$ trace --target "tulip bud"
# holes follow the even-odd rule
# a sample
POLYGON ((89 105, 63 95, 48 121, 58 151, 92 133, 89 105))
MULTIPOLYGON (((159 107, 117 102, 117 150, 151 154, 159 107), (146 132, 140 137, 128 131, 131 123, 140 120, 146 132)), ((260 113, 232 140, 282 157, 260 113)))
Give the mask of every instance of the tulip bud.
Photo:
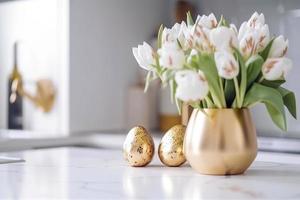
POLYGON ((235 24, 230 24, 230 29, 233 30, 236 36, 238 35, 237 26, 236 28, 235 24))
POLYGON ((251 56, 251 54, 255 53, 256 43, 258 39, 258 35, 256 31, 254 30, 247 30, 243 36, 239 41, 239 47, 242 54, 245 58, 247 58, 251 56))
POLYGON ((170 29, 165 27, 162 33, 162 44, 169 43, 175 43, 179 42, 181 47, 186 50, 187 48, 186 40, 185 39, 184 32, 186 32, 187 27, 185 23, 185 22, 180 23, 182 24, 177 23, 170 29))
POLYGON ((255 53, 262 51, 267 45, 270 40, 269 28, 267 24, 263 25, 260 29, 256 29, 258 36, 256 43, 257 43, 256 46, 255 53))
POLYGON ((263 13, 259 14, 256 11, 250 18, 247 23, 248 26, 254 28, 258 28, 256 27, 261 26, 265 24, 265 18, 263 13))
POLYGON ((230 50, 234 47, 236 48, 238 45, 238 41, 235 33, 233 29, 226 27, 222 26, 211 30, 210 33, 210 41, 212 44, 218 51, 223 50, 230 50))
POLYGON ((196 40, 195 42, 194 31, 194 26, 188 26, 184 29, 182 29, 183 31, 184 36, 186 43, 185 43, 188 48, 193 48, 195 45, 196 40))
POLYGON ((265 24, 265 19, 263 14, 259 15, 256 11, 247 22, 243 22, 240 27, 238 35, 239 45, 241 52, 245 58, 249 58, 250 56, 259 52, 263 50, 267 45, 270 40, 270 37, 269 28, 267 24, 265 24))
POLYGON ((138 45, 138 47, 132 48, 133 54, 138 63, 140 67, 146 70, 150 70, 154 67, 150 66, 155 64, 154 53, 154 52, 151 46, 145 42, 143 42, 143 45, 138 45))
POLYGON ((247 22, 243 22, 240 27, 238 34, 238 39, 239 41, 243 39, 242 38, 246 35, 244 34, 248 31, 246 30, 249 30, 249 27, 247 27, 247 22))
POLYGON ((162 44, 168 43, 172 42, 172 43, 176 41, 178 34, 180 30, 180 24, 176 23, 171 29, 165 27, 163 30, 162 35, 162 44))
POLYGON ((286 53, 288 48, 288 40, 284 40, 284 38, 281 34, 279 37, 275 38, 270 49, 269 55, 268 56, 272 58, 278 57, 282 57, 285 56, 286 53))
POLYGON ((262 67, 262 71, 263 75, 266 80, 271 80, 285 79, 286 76, 288 72, 292 67, 292 62, 290 59, 283 57, 281 58, 268 58, 262 67))
POLYGON ((237 62, 232 54, 226 51, 218 51, 214 53, 215 61, 219 76, 224 78, 227 79, 232 79, 238 75, 239 73, 239 67, 238 62, 237 62))
POLYGON ((184 23, 186 22, 182 22, 181 25, 180 30, 178 34, 178 42, 180 43, 181 47, 183 50, 187 50, 189 47, 188 41, 186 40, 185 33, 186 33, 188 28, 186 24, 184 23))
POLYGON ((197 24, 205 28, 210 29, 217 27, 217 21, 215 15, 212 13, 207 16, 206 15, 200 16, 198 15, 196 20, 197 24))
POLYGON ((239 45, 242 55, 247 58, 254 54, 255 54, 264 49, 270 40, 268 24, 267 26, 266 24, 259 29, 255 29, 247 27, 245 27, 243 23, 242 25, 239 34, 239 45))
POLYGON ((211 46, 209 38, 210 29, 204 27, 198 24, 195 24, 192 30, 191 29, 192 33, 193 43, 195 46, 203 51, 211 51, 211 46))
POLYGON ((184 71, 180 71, 175 74, 175 80, 177 84, 176 95, 177 98, 185 102, 192 102, 204 99, 208 93, 209 89, 207 81, 204 75, 200 70, 199 73, 189 70, 182 70, 184 71))
POLYGON ((185 62, 185 56, 183 50, 179 49, 177 45, 174 43, 170 43, 168 44, 164 44, 158 51, 159 57, 160 55, 159 61, 161 66, 167 68, 179 69, 183 67, 185 62))

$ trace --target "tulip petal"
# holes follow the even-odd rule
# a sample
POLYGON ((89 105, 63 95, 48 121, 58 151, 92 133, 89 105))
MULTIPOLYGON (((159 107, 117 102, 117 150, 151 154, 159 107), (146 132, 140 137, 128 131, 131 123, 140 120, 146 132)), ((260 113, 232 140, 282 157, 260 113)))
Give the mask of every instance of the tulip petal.
POLYGON ((288 72, 292 67, 292 62, 290 59, 286 58, 282 57, 284 58, 271 58, 267 59, 262 68, 262 72, 265 79, 268 80, 276 80, 281 79, 286 77, 288 72))
POLYGON ((226 51, 217 51, 214 56, 215 58, 215 60, 218 71, 219 76, 226 79, 232 79, 238 75, 239 71, 239 67, 238 63, 235 59, 234 56, 226 51))
POLYGON ((184 70, 176 73, 175 78, 177 85, 176 93, 176 97, 181 100, 187 102, 192 102, 197 101, 203 99, 207 95, 209 90, 207 81, 203 73, 201 72, 198 73, 190 70, 184 70))

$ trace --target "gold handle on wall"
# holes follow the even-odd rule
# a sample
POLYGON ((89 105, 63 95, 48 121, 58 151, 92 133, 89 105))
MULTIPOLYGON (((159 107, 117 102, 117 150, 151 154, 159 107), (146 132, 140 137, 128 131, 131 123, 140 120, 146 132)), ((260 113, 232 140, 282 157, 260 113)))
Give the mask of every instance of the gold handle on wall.
POLYGON ((36 94, 32 94, 25 90, 22 83, 19 79, 13 79, 11 87, 12 93, 10 97, 10 101, 13 102, 15 101, 16 93, 28 99, 35 105, 40 108, 45 112, 50 112, 52 109, 54 104, 56 93, 56 91, 54 85, 52 81, 48 79, 41 79, 36 82, 36 94))

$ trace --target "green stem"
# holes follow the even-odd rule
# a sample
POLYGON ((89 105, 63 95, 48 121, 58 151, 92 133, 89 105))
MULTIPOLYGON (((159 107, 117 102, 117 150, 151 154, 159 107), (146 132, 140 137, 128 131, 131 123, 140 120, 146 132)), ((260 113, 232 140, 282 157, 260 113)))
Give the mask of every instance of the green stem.
POLYGON ((211 90, 211 94, 213 101, 214 105, 216 105, 216 107, 221 108, 222 108, 222 104, 218 98, 218 96, 217 98, 215 94, 214 96, 214 94, 211 90))
POLYGON ((239 86, 238 81, 236 77, 234 77, 233 81, 234 79, 234 83, 236 95, 237 107, 240 108, 241 107, 240 103, 240 99, 239 86))
POLYGON ((237 99, 235 99, 232 104, 231 107, 233 108, 237 108, 237 99))
POLYGON ((243 105, 245 94, 246 93, 242 92, 240 98, 240 108, 244 107, 243 106, 243 105))
POLYGON ((207 103, 205 99, 202 100, 203 108, 208 108, 208 107, 207 103))
POLYGON ((259 83, 261 83, 264 79, 263 75, 259 80, 259 83))
POLYGON ((227 107, 226 102, 225 95, 224 91, 223 82, 220 76, 219 78, 219 82, 221 90, 222 95, 221 93, 222 99, 222 103, 225 109, 227 107))
POLYGON ((203 108, 203 102, 201 100, 199 103, 200 108, 203 108))
POLYGON ((207 104, 208 108, 210 108, 214 107, 214 105, 211 99, 207 96, 206 95, 205 100, 207 104))

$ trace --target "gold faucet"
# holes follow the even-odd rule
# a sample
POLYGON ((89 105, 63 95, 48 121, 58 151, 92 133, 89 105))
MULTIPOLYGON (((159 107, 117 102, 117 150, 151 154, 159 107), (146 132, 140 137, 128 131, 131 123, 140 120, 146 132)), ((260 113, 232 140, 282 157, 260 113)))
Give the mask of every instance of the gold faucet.
POLYGON ((12 103, 16 100, 17 94, 26 98, 30 101, 35 105, 40 108, 45 112, 50 112, 53 107, 54 102, 56 93, 54 85, 52 81, 48 79, 41 79, 36 82, 36 94, 32 94, 26 91, 23 86, 21 79, 17 78, 16 78, 12 81, 11 88, 12 92, 10 98, 10 102, 12 103))
POLYGON ((14 44, 14 66, 11 76, 10 74, 11 86, 11 94, 9 99, 10 103, 14 103, 18 97, 18 95, 22 96, 28 99, 35 105, 40 108, 45 112, 50 112, 53 107, 55 99, 56 93, 55 88, 53 82, 49 79, 41 79, 36 82, 36 94, 34 95, 25 90, 23 86, 22 77, 18 69, 18 42, 17 40, 14 44))

